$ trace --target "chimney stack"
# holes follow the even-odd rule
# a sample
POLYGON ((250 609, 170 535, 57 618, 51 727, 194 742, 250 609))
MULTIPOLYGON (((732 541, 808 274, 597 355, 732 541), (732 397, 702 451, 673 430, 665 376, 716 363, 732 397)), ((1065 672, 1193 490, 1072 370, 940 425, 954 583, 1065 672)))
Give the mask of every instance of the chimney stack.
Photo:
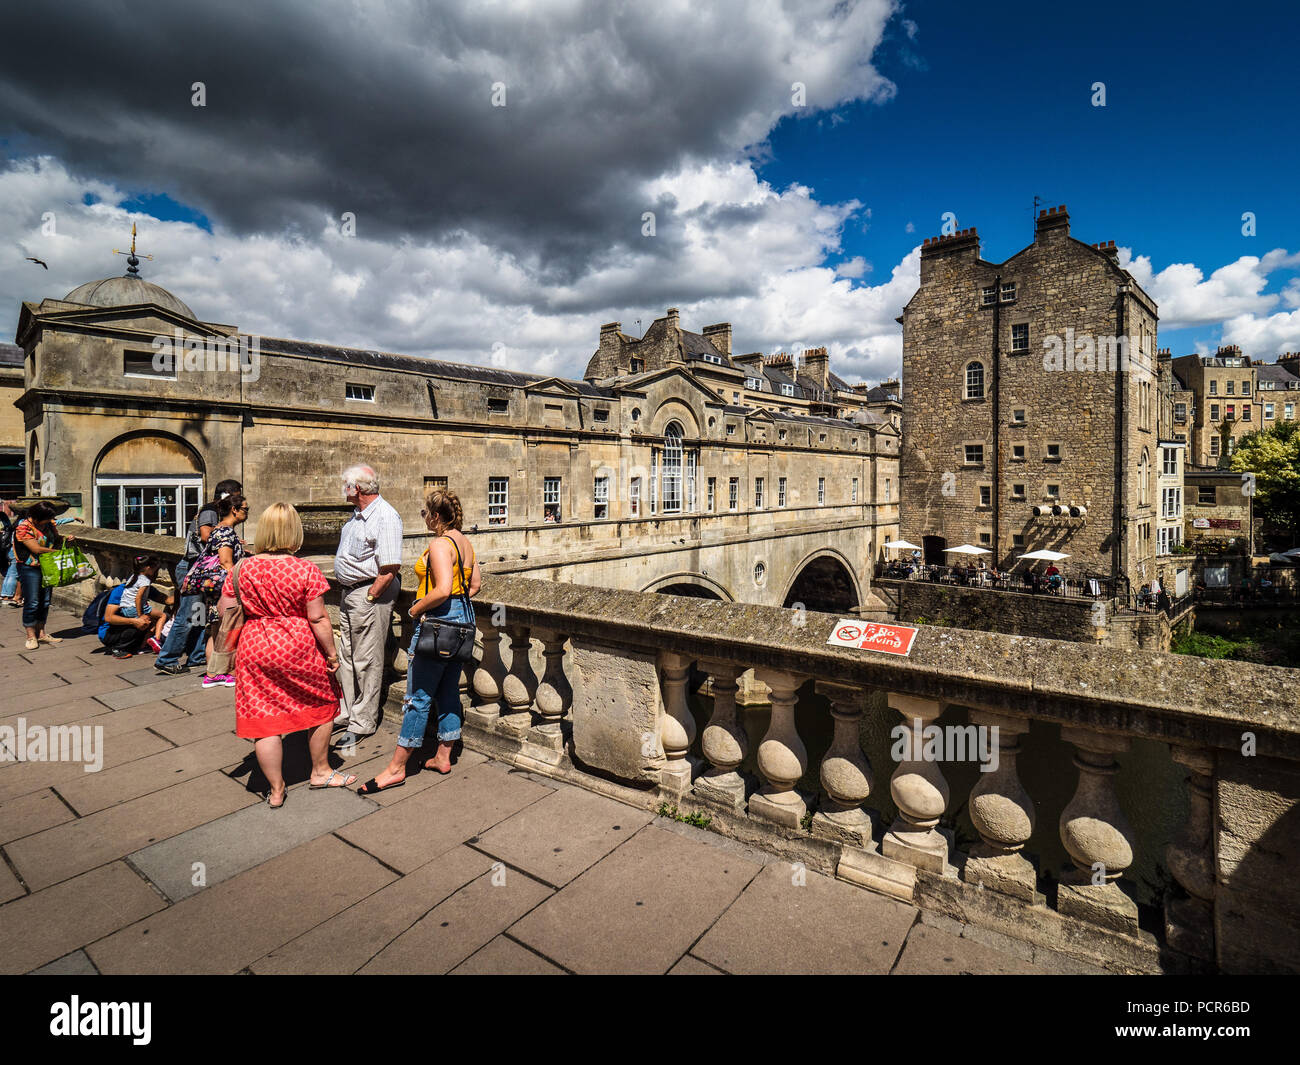
POLYGON ((1069 216, 1065 205, 1041 210, 1036 220, 1035 240, 1046 239, 1048 235, 1058 231, 1062 237, 1069 237, 1069 216))
POLYGON ((818 388, 825 389, 829 387, 828 379, 829 375, 829 361, 826 347, 820 347, 811 349, 804 349, 802 357, 802 372, 813 380, 818 388))
POLYGON ((725 356, 730 356, 732 349, 732 329, 730 323, 721 323, 705 326, 702 331, 702 335, 713 343, 716 348, 725 356))

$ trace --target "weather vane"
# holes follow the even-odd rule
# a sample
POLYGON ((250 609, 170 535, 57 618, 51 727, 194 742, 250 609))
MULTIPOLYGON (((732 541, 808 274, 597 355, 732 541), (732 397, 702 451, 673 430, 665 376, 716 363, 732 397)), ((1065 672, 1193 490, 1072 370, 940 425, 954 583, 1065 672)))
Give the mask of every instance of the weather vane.
POLYGON ((138 278, 139 276, 138 268, 140 257, 152 261, 153 255, 144 255, 137 258, 136 247, 136 224, 133 223, 131 232, 132 238, 131 245, 129 253, 123 252, 117 249, 113 249, 113 254, 128 254, 128 268, 126 276, 138 278))

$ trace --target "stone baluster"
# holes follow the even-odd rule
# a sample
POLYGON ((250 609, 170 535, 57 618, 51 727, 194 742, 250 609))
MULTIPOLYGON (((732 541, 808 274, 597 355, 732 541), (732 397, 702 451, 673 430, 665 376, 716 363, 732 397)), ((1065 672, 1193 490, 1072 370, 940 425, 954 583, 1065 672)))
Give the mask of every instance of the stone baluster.
POLYGON ((471 688, 475 704, 466 714, 467 721, 486 731, 495 732, 505 702, 502 691, 506 676, 506 670, 500 654, 501 630, 481 617, 478 622, 482 651, 481 658, 472 676, 471 688))
POLYGON ((702 736, 702 751, 711 768, 695 781, 695 792, 698 797, 719 804, 736 813, 743 812, 745 803, 745 783, 738 769, 748 752, 748 738, 737 718, 736 702, 739 668, 732 663, 704 663, 711 677, 713 710, 702 736))
POLYGON ((1189 812, 1182 829, 1166 851, 1167 866, 1174 878, 1190 897, 1183 899, 1167 899, 1165 906, 1166 941, 1172 947, 1194 956, 1207 959, 1214 958, 1213 914, 1215 890, 1213 827, 1214 755, 1210 750, 1171 745, 1171 755, 1174 761, 1188 768, 1189 812))
POLYGON ((1031 903, 1043 901, 1036 893, 1036 870, 1021 851, 1034 830, 1035 814, 1033 803, 1018 777, 1016 762, 1020 747, 1019 737, 1030 728, 1027 720, 972 708, 968 718, 981 732, 980 775, 970 794, 969 809, 972 822, 982 841, 970 850, 962 875, 966 882, 1001 892, 1031 903))
POLYGON ((528 625, 515 624, 505 626, 510 638, 511 658, 510 669, 502 685, 502 693, 508 710, 502 717, 500 727, 502 731, 521 737, 533 726, 532 711, 538 687, 538 679, 530 661, 531 648, 530 629, 528 625))
POLYGON ((771 688, 771 721, 757 752, 757 767, 764 784, 749 798, 749 813, 753 817, 770 821, 788 828, 798 828, 807 811, 805 801, 795 787, 807 769, 808 760, 805 746, 797 732, 794 719, 795 694, 802 678, 781 671, 762 669, 755 671, 755 677, 771 688))
POLYGON ((692 768, 688 753, 697 735, 696 723, 687 702, 686 689, 692 660, 677 654, 665 652, 660 655, 659 667, 663 680, 664 713, 660 719, 659 737, 667 762, 661 773, 661 788, 680 798, 691 788, 692 768))
POLYGON ((864 694, 861 689, 819 682, 816 687, 830 698, 834 727, 832 742, 821 763, 820 778, 827 797, 826 805, 813 816, 810 830, 814 836, 873 850, 872 821, 861 805, 871 794, 874 785, 872 769, 860 746, 860 724, 863 711, 864 694))
POLYGON ((537 630, 537 638, 543 643, 544 672, 536 691, 536 703, 537 720, 530 732, 529 741, 531 745, 542 748, 547 754, 547 760, 557 762, 564 749, 563 722, 573 703, 573 690, 563 668, 566 639, 564 635, 551 630, 537 630))
POLYGON ((1130 934, 1137 933, 1137 906, 1115 883, 1133 861, 1133 834, 1118 801, 1113 780, 1118 771, 1114 755, 1127 750, 1131 742, 1125 737, 1078 727, 1062 727, 1061 738, 1075 747, 1074 763, 1080 772, 1075 794, 1060 816, 1060 834, 1064 847, 1077 868, 1064 876, 1058 887, 1058 912, 1130 934))
POLYGON ((937 762, 924 759, 923 729, 940 716, 943 708, 938 701, 889 692, 888 701, 890 708, 901 714, 906 737, 894 727, 895 748, 900 740, 905 743, 902 757, 891 778, 891 795, 898 809, 898 816, 882 840, 881 851, 886 856, 932 872, 943 873, 947 863, 948 839, 936 829, 949 801, 949 787, 937 762))

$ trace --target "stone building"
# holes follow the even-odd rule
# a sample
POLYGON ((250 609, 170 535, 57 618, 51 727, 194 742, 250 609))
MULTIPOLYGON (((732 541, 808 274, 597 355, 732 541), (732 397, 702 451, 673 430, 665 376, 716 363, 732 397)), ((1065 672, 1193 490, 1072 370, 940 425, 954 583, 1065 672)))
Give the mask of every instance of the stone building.
POLYGON ((425 486, 443 483, 458 493, 484 562, 562 580, 783 605, 788 599, 847 611, 867 601, 871 566, 886 539, 897 536, 898 431, 824 365, 824 348, 791 367, 794 396, 781 394, 780 372, 731 360, 729 326, 708 327, 702 335, 680 330, 674 311, 655 324, 624 359, 622 334, 606 326, 584 382, 296 340, 242 334, 235 325, 203 321, 175 295, 139 277, 134 265, 128 276, 84 284, 63 298, 23 303, 16 339, 24 354, 23 435, 29 485, 52 487, 96 526, 177 535, 221 477, 241 478, 255 516, 277 499, 293 502, 321 520, 341 520, 340 471, 364 461, 381 473, 383 493, 403 516, 412 559, 427 542, 419 516, 425 486), (777 382, 779 398, 744 384, 750 376, 777 382))
POLYGON ((1251 359, 1243 355, 1238 345, 1221 346, 1213 356, 1189 355, 1172 359, 1174 371, 1194 396, 1195 416, 1190 425, 1189 463, 1201 466, 1215 466, 1229 457, 1242 437, 1264 427, 1257 398, 1257 373, 1251 359))
POLYGON ((903 380, 902 537, 924 545, 927 560, 945 561, 944 549, 964 543, 986 547, 1000 569, 1014 566, 1018 555, 1043 547, 1070 553, 1069 570, 1079 576, 1126 577, 1134 589, 1154 576, 1158 511, 1159 399, 1156 352, 1157 307, 1119 263, 1115 242, 1091 245, 1072 238, 1065 206, 1042 211, 1036 219, 1034 243, 1002 263, 984 261, 975 229, 926 240, 922 246, 920 286, 903 313, 903 380))
POLYGON ((0 343, 0 498, 11 499, 24 494, 26 484, 24 464, 24 435, 22 414, 15 405, 24 390, 23 357, 22 349, 7 343, 0 343))
POLYGON ((1253 544, 1253 496, 1243 490, 1243 478, 1241 473, 1215 467, 1189 467, 1185 473, 1185 539, 1190 542, 1202 540, 1231 542, 1248 545, 1253 544))
POLYGON ((1295 421, 1300 414, 1297 409, 1300 405, 1300 365, 1296 365, 1300 357, 1287 354, 1278 359, 1276 364, 1256 363, 1257 400, 1261 410, 1260 421, 1261 427, 1266 429, 1282 421, 1295 421))

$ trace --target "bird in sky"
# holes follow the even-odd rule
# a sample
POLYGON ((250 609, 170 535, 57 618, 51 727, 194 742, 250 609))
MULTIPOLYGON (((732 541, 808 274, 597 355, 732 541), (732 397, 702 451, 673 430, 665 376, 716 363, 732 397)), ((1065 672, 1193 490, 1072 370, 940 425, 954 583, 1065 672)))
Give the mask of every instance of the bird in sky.
POLYGON ((26 261, 29 261, 40 265, 48 271, 48 265, 43 261, 39 259, 31 257, 26 257, 26 261))

